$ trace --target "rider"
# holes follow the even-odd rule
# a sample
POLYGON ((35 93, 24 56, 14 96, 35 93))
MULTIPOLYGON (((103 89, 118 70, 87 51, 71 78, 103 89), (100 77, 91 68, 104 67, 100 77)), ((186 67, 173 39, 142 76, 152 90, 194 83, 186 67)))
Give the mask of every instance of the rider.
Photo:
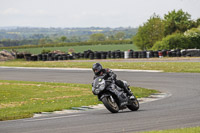
POLYGON ((128 96, 130 96, 130 99, 134 99, 134 97, 130 89, 124 85, 124 84, 121 80, 117 80, 116 78, 117 76, 112 70, 108 69, 103 69, 102 65, 99 63, 95 63, 92 68, 94 73, 95 74, 94 79, 98 77, 99 76, 105 75, 105 79, 109 79, 109 78, 115 81, 116 85, 120 87, 121 88, 123 88, 125 93, 127 93, 128 96))

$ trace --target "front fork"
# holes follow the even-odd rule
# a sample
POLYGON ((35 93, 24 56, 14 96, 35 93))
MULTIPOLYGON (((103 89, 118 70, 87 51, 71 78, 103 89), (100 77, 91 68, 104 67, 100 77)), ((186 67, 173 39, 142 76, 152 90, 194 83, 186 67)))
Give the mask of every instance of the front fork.
POLYGON ((112 96, 110 96, 111 100, 111 102, 115 103, 113 102, 115 102, 112 96))

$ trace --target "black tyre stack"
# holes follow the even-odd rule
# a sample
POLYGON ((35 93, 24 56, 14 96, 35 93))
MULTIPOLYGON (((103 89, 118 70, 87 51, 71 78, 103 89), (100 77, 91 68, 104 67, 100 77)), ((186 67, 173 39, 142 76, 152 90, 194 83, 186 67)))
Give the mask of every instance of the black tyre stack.
POLYGON ((122 51, 119 50, 115 51, 115 58, 121 58, 121 52, 122 51))
POLYGON ((111 58, 114 59, 115 59, 115 52, 113 50, 111 53, 111 58))
POLYGON ((176 57, 176 52, 178 51, 174 50, 172 52, 171 50, 172 56, 170 57, 176 57))
POLYGON ((89 59, 92 60, 94 59, 94 52, 90 52, 89 55, 89 59))
POLYGON ((84 51, 84 57, 85 59, 89 58, 89 52, 88 51, 84 51))
POLYGON ((122 51, 119 53, 121 54, 121 58, 124 58, 124 52, 122 51))
POLYGON ((138 58, 139 56, 139 52, 138 51, 134 51, 133 54, 133 58, 138 58))
POLYGON ((145 57, 150 58, 154 57, 154 52, 152 51, 148 51, 146 52, 147 54, 148 55, 145 57))
POLYGON ((42 61, 42 54, 39 54, 37 55, 38 59, 37 57, 38 61, 42 61))
POLYGON ((187 53, 187 50, 186 49, 181 51, 181 55, 185 57, 187 53))
POLYGON ((88 51, 84 51, 83 56, 84 54, 83 58, 88 59, 94 59, 95 57, 94 52, 90 50, 86 50, 88 51))
POLYGON ((167 51, 167 55, 168 57, 172 57, 172 52, 171 51, 167 51))
POLYGON ((17 59, 24 59, 25 57, 23 53, 17 53, 16 56, 17 59))
POLYGON ((31 54, 24 54, 24 57, 26 61, 31 61, 32 57, 31 59, 31 54))
POLYGON ((47 61, 48 54, 42 54, 42 61, 47 61))
POLYGON ((101 59, 101 53, 97 51, 95 51, 94 55, 94 59, 101 59))
POLYGON ((158 51, 153 51, 153 57, 159 57, 158 51))
POLYGON ((108 51, 107 55, 107 59, 108 57, 110 60, 111 56, 111 51, 108 51))
POLYGON ((53 53, 48 53, 47 56, 47 60, 49 61, 53 61, 54 60, 53 57, 53 53))
POLYGON ((181 57, 182 55, 181 56, 181 51, 182 50, 178 49, 176 51, 176 57, 181 57))
POLYGON ((101 54, 101 59, 107 59, 107 52, 102 51, 101 54))
POLYGON ((70 60, 83 58, 92 60, 95 59, 110 59, 129 58, 150 58, 167 57, 165 56, 172 57, 179 57, 184 56, 199 57, 200 55, 200 50, 198 49, 194 49, 186 50, 175 49, 177 50, 171 50, 149 51, 136 51, 130 50, 125 52, 123 51, 118 50, 114 51, 96 51, 94 52, 90 50, 85 51, 82 53, 74 53, 70 54, 66 53, 62 53, 58 54, 56 53, 40 54, 36 55, 26 54, 20 53, 16 54, 16 58, 19 59, 25 59, 28 61, 56 61, 61 60, 59 61, 66 60, 70 60), (125 54, 126 52, 126 56, 125 58, 125 54))
POLYGON ((128 54, 128 58, 134 58, 134 51, 132 50, 130 50, 128 54))
POLYGON ((138 58, 146 58, 147 54, 146 55, 146 51, 141 51, 139 52, 138 53, 138 58))
POLYGON ((31 55, 31 61, 37 61, 38 60, 38 56, 36 55, 31 55))
POLYGON ((167 55, 167 50, 162 50, 163 57, 166 57, 167 55))

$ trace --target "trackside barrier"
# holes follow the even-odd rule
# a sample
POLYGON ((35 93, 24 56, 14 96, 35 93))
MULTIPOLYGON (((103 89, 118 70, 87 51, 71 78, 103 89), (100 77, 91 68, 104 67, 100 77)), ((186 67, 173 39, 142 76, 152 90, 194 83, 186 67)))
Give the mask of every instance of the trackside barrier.
POLYGON ((124 54, 124 58, 127 59, 129 58, 129 51, 125 51, 124 54))
POLYGON ((113 59, 126 58, 124 59, 133 58, 148 58, 175 57, 200 57, 200 49, 186 49, 182 50, 176 49, 178 50, 169 50, 151 51, 135 51, 131 50, 127 51, 122 51, 118 50, 114 51, 90 51, 92 50, 85 51, 82 53, 77 53, 67 54, 69 53, 61 54, 52 53, 46 54, 40 54, 36 55, 26 54, 21 54, 23 53, 16 54, 16 58, 19 59, 25 58, 27 61, 56 61, 65 60, 84 59, 91 59, 89 60, 98 59, 113 59))

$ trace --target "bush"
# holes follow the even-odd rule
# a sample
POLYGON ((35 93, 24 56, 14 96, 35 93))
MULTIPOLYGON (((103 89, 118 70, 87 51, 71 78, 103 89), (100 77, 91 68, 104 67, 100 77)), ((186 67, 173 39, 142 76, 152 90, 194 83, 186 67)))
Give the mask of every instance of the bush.
POLYGON ((47 49, 43 49, 41 53, 42 54, 47 54, 51 52, 51 50, 47 49))
POLYGON ((164 41, 157 41, 152 48, 152 50, 156 51, 159 50, 165 49, 169 49, 169 46, 168 48, 169 45, 166 45, 162 42, 164 41))
POLYGON ((152 50, 156 50, 169 49, 187 49, 191 43, 189 39, 182 34, 178 33, 177 35, 177 33, 175 34, 169 35, 166 37, 161 40, 163 41, 160 41, 156 42, 152 48, 152 50))
POLYGON ((190 45, 189 43, 188 48, 195 48, 200 49, 200 26, 197 28, 193 28, 189 30, 184 33, 185 37, 190 41, 190 45))

